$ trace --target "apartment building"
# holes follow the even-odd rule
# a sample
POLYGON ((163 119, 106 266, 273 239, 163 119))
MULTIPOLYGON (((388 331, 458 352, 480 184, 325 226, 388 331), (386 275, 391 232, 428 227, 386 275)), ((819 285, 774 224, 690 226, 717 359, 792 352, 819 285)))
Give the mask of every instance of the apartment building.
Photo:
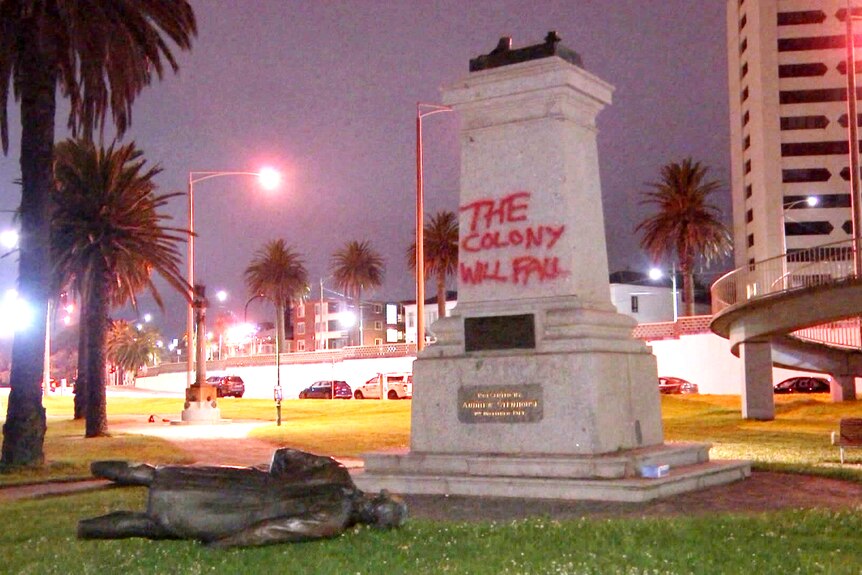
POLYGON ((362 302, 361 315, 354 303, 334 298, 325 298, 316 300, 307 300, 295 306, 293 310, 293 344, 290 350, 299 352, 341 348, 350 345, 381 345, 387 341, 386 306, 381 302, 362 302), (362 325, 359 329, 360 317, 362 325))
MULTIPOLYGON (((728 0, 727 7, 734 241, 737 266, 852 237, 849 157, 846 20, 848 0, 728 0)), ((862 1, 852 0, 853 14, 862 17, 862 1)), ((857 56, 856 70, 862 70, 862 51, 857 56)), ((854 34, 856 47, 862 47, 862 35, 854 34)), ((862 21, 854 23, 862 34, 862 21)))

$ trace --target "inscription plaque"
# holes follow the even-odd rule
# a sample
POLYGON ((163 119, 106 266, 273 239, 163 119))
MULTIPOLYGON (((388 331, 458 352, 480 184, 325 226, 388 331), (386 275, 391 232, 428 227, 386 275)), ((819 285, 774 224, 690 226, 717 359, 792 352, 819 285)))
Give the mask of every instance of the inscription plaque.
POLYGON ((533 314, 478 317, 469 317, 464 319, 465 343, 466 352, 477 351, 519 349, 535 349, 535 331, 533 314))
POLYGON ((543 399, 542 386, 538 384, 527 384, 523 385, 465 386, 458 389, 458 418, 461 423, 528 423, 541 421, 543 417, 543 399))

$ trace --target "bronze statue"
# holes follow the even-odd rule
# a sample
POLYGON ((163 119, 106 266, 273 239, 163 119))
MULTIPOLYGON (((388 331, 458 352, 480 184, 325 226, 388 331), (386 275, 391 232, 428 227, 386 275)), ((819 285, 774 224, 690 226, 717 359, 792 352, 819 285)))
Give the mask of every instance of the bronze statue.
POLYGON ((269 469, 208 466, 154 466, 117 461, 98 461, 90 464, 93 475, 124 485, 147 485, 149 489, 147 512, 120 511, 78 522, 78 537, 84 539, 106 539, 136 537, 156 539, 196 539, 217 547, 251 546, 310 540, 335 536, 352 526, 361 523, 383 528, 398 527, 406 520, 407 508, 402 501, 384 491, 375 496, 365 494, 356 487, 345 467, 333 459, 285 448, 275 452, 269 469))

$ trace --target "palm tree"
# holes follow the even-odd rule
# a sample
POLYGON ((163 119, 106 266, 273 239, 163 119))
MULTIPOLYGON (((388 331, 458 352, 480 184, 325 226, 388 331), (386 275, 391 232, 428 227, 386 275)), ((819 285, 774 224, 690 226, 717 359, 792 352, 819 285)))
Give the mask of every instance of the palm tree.
MULTIPOLYGON (((438 317, 446 317, 446 279, 456 273, 458 264, 459 235, 457 214, 450 211, 441 211, 434 215, 429 223, 425 224, 423 232, 424 240, 425 273, 427 277, 436 277, 438 317)), ((416 245, 414 241, 408 250, 408 264, 415 272, 416 264, 416 245)))
MULTIPOLYGON (((19 249, 19 292, 32 305, 38 317, 46 317, 51 271, 49 256, 50 192, 53 186, 53 155, 57 91, 70 98, 69 128, 86 136, 103 126, 108 107, 120 136, 131 122, 131 107, 135 98, 155 75, 161 78, 164 70, 163 59, 175 72, 178 68, 167 41, 186 51, 196 33, 195 15, 187 0, 0 0, 0 138, 5 155, 9 144, 7 106, 9 95, 20 101, 22 194, 21 207, 21 241, 19 249)), ((36 322, 36 327, 14 338, 10 393, 0 463, 11 465, 40 465, 44 460, 45 413, 41 401, 41 371, 45 350, 45 323, 36 322)))
POLYGON ((136 293, 146 288, 159 306, 163 306, 161 296, 152 279, 152 272, 156 272, 173 288, 187 297, 189 287, 179 267, 181 255, 177 245, 186 239, 189 231, 162 224, 171 217, 157 212, 179 193, 156 195, 154 177, 162 171, 158 166, 146 168, 142 153, 132 143, 118 147, 98 148, 84 140, 69 141, 57 145, 55 174, 57 183, 52 235, 52 252, 56 274, 67 280, 81 300, 81 336, 85 345, 76 391, 84 396, 86 437, 105 436, 107 429, 105 387, 105 343, 111 306, 130 302, 136 307, 136 293))
POLYGON ((290 309, 292 301, 301 298, 309 291, 308 274, 301 256, 282 239, 268 241, 264 247, 257 252, 254 258, 244 272, 247 286, 251 294, 262 294, 274 304, 276 309, 276 341, 279 352, 284 349, 285 329, 285 310, 290 309))
POLYGON ((135 377, 139 369, 152 361, 157 350, 158 332, 147 325, 141 329, 124 320, 114 320, 107 334, 106 341, 106 358, 110 363, 131 374, 135 377))
POLYGON ((382 284, 384 275, 384 265, 382 257, 371 247, 368 241, 351 241, 333 254, 331 265, 333 277, 336 283, 347 296, 354 299, 359 315, 358 327, 361 346, 362 322, 361 297, 363 289, 372 289, 378 287, 382 284))
POLYGON ((679 268, 683 276, 683 298, 686 315, 694 315, 694 292, 693 269, 696 262, 701 259, 705 264, 729 254, 731 247, 730 235, 726 227, 720 220, 720 210, 709 202, 709 196, 720 188, 721 184, 717 181, 706 179, 708 168, 687 158, 680 163, 673 162, 662 167, 660 180, 648 184, 653 190, 645 193, 646 197, 640 204, 657 206, 658 211, 638 224, 636 230, 644 233, 639 245, 656 261, 665 256, 676 256, 679 268))

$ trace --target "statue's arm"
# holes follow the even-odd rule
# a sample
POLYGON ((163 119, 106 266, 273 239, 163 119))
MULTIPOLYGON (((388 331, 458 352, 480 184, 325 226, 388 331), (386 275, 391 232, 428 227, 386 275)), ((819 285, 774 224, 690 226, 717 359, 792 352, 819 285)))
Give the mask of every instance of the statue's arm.
POLYGON ((229 536, 209 542, 211 546, 222 548, 235 547, 257 546, 280 543, 305 541, 336 536, 343 532, 348 523, 349 513, 345 511, 339 512, 321 511, 301 517, 278 517, 257 523, 229 536))
POLYGON ((91 463, 91 472, 95 477, 107 479, 123 485, 149 485, 153 482, 155 475, 155 467, 145 464, 139 464, 120 461, 108 460, 110 461, 95 461, 91 463))

